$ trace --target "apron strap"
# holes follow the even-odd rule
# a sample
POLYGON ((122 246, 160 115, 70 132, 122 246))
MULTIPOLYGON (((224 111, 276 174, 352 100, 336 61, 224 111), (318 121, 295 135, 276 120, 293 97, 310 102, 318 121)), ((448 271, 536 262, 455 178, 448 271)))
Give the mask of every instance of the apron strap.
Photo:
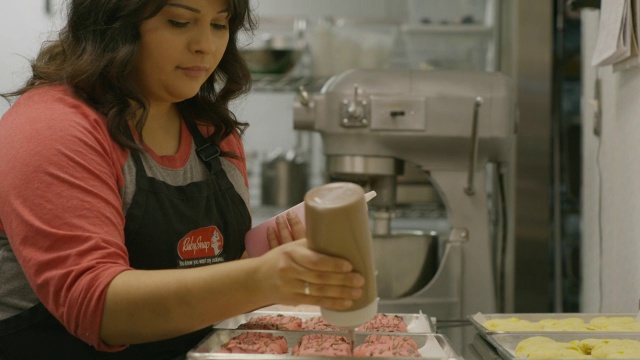
POLYGON ((185 123, 190 131, 195 143, 196 147, 196 152, 199 158, 211 169, 209 165, 212 161, 219 160, 218 158, 220 154, 220 148, 212 143, 207 139, 203 136, 195 122, 189 119, 184 119, 185 123))
MULTIPOLYGON (((184 121, 191 134, 195 144, 197 156, 201 159, 209 171, 213 170, 218 171, 221 167, 219 156, 221 152, 219 147, 213 144, 203 136, 195 122, 185 118, 184 121)), ((142 163, 142 159, 137 151, 131 151, 136 167, 136 173, 142 175, 146 176, 146 172, 142 163)), ((131 132, 129 126, 126 135, 129 139, 135 143, 135 140, 131 132)))

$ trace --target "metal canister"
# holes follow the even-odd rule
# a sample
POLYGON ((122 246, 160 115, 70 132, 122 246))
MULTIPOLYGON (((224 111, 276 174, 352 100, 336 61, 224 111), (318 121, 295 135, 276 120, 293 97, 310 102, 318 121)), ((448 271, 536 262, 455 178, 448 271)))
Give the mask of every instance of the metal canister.
POLYGON ((308 164, 295 150, 291 150, 284 152, 277 152, 271 155, 261 165, 262 176, 261 195, 262 205, 284 207, 292 206, 303 201, 305 194, 309 187, 308 170, 308 164))

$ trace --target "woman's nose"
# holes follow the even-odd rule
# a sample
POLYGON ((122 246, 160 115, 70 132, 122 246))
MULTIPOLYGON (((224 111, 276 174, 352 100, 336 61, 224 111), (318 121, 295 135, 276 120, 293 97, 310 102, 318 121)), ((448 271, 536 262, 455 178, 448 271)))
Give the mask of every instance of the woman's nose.
POLYGON ((206 30, 199 29, 195 31, 190 41, 190 49, 193 53, 210 54, 215 50, 215 42, 210 27, 208 25, 206 30))

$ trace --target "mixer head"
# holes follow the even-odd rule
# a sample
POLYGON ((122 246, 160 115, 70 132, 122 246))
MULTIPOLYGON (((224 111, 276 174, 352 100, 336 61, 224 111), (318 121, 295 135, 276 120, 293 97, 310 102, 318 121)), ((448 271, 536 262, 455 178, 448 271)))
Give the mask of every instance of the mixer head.
MULTIPOLYGON (((324 86, 319 94, 312 96, 305 93, 294 105, 294 128, 318 131, 322 135, 324 151, 328 158, 329 171, 335 165, 337 173, 349 166, 362 173, 370 171, 375 175, 382 170, 376 160, 353 161, 344 158, 332 159, 340 156, 400 159, 418 164, 426 170, 437 169, 467 169, 470 151, 473 146, 472 136, 474 121, 477 125, 478 167, 489 161, 508 161, 515 134, 514 94, 510 80, 504 75, 497 73, 456 71, 387 69, 383 70, 357 70, 348 71, 332 77, 324 86)), ((383 171, 388 171, 396 165, 389 163, 383 171)))

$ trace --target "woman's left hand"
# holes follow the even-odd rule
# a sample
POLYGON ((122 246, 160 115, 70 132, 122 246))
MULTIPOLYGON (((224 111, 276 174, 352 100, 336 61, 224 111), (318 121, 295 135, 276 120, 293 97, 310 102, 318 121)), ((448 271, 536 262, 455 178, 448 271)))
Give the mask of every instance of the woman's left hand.
POLYGON ((276 219, 276 227, 267 227, 267 238, 271 249, 283 244, 298 240, 306 237, 306 228, 297 214, 293 211, 289 211, 284 215, 279 215, 276 219))

